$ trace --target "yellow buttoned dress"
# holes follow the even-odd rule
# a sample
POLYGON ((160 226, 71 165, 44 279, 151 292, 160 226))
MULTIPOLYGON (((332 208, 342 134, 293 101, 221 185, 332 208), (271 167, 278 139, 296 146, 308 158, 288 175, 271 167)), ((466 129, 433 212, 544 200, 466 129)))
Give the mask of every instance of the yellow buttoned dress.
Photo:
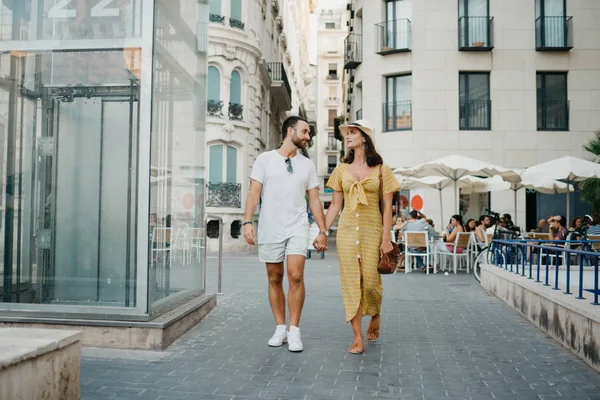
MULTIPOLYGON (((356 181, 348 171, 348 164, 342 163, 337 166, 331 175, 326 186, 336 191, 344 191, 344 207, 339 221, 336 239, 337 251, 340 267, 341 284, 347 323, 356 315, 359 305, 362 304, 362 315, 374 316, 380 313, 383 288, 381 278, 377 270, 380 254, 383 231, 382 218, 379 207, 379 167, 370 175, 361 181, 356 181), (363 284, 361 289, 360 269, 362 263, 363 284)), ((400 187, 389 166, 382 165, 383 190, 384 194, 396 192, 400 187)))

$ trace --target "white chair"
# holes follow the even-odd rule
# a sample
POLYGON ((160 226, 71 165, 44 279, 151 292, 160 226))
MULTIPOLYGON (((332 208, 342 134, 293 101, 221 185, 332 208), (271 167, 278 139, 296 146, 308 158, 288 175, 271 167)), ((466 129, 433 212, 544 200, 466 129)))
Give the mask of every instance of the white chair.
POLYGON ((153 263, 158 260, 159 255, 164 257, 166 262, 165 265, 168 263, 169 269, 171 266, 171 258, 170 254, 171 250, 171 240, 172 228, 154 228, 152 234, 151 247, 152 245, 152 259, 153 263))
POLYGON ((431 254, 429 243, 428 232, 404 232, 405 254, 405 273, 412 272, 413 264, 413 260, 416 264, 416 260, 412 258, 419 256, 425 258, 426 273, 429 274, 429 269, 431 254), (424 249, 426 250, 419 250, 424 249))
POLYGON ((191 260, 191 253, 194 252, 197 261, 200 261, 202 249, 204 248, 204 243, 203 228, 189 228, 187 232, 187 240, 189 244, 189 257, 191 260))
MULTIPOLYGON (((470 264, 468 248, 471 234, 466 232, 461 232, 456 235, 452 250, 449 252, 438 252, 442 259, 445 264, 446 260, 446 257, 451 257, 453 261, 453 269, 455 275, 457 273, 458 265, 458 261, 463 258, 466 262, 466 267, 467 273, 470 269, 470 264)), ((452 245, 452 243, 448 243, 448 245, 452 245)))

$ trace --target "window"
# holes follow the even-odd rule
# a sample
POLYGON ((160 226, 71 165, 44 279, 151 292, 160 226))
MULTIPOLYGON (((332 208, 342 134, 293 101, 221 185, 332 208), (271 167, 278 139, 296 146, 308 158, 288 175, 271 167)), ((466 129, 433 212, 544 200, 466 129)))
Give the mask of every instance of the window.
POLYGON ((209 5, 209 13, 211 14, 220 16, 221 14, 221 0, 210 0, 209 5))
POLYGON ((337 65, 336 63, 333 63, 329 64, 329 72, 328 72, 330 80, 331 79, 336 79, 337 77, 337 65))
POLYGON ((552 48, 559 49, 572 47, 572 19, 566 16, 566 0, 536 0, 536 46, 538 50, 552 48))
POLYGON ((213 66, 208 66, 208 100, 220 101, 220 74, 217 68, 213 66))
POLYGON ((324 183, 323 185, 324 189, 324 193, 333 193, 334 191, 330 188, 326 186, 327 182, 328 182, 329 178, 325 178, 323 182, 324 183))
MULTIPOLYGON (((333 133, 329 133, 328 135, 328 139, 327 150, 332 150, 337 151, 338 149, 338 144, 339 142, 335 136, 335 134, 333 133)), ((334 162, 335 164, 335 159, 334 162)))
POLYGON ((569 105, 567 93, 567 73, 548 73, 538 72, 536 77, 537 83, 537 129, 542 130, 565 131, 569 131, 569 105))
POLYGON ((386 101, 384 105, 384 127, 385 131, 403 130, 408 130, 412 129, 412 75, 391 76, 386 79, 386 101))
POLYGON ((459 75, 459 130, 491 130, 491 106, 490 95, 489 72, 461 72, 459 75))
POLYGON ((328 127, 333 127, 334 125, 334 121, 336 117, 337 111, 335 110, 329 110, 328 113, 328 127))
POLYGON ((209 179, 209 183, 213 184, 226 182, 229 183, 237 183, 237 149, 231 146, 217 145, 210 146, 209 154, 210 160, 209 179))
POLYGON ((231 18, 236 19, 234 20, 242 21, 242 0, 231 0, 231 18))
POLYGON ((337 157, 335 156, 328 156, 328 168, 327 173, 330 174, 331 174, 336 167, 337 165, 337 157))
POLYGON ((326 22, 325 24, 325 28, 328 29, 336 29, 336 25, 335 22, 326 22))
POLYGON ((410 20, 412 17, 412 1, 404 0, 394 0, 386 2, 386 13, 384 47, 388 49, 406 49, 410 48, 411 40, 411 29, 410 20))
POLYGON ((239 105, 241 102, 241 74, 237 71, 233 71, 231 75, 230 94, 230 103, 239 105))
POLYGON ((491 39, 492 31, 492 27, 489 16, 489 0, 459 0, 459 47, 462 49, 479 49, 492 46, 491 39))

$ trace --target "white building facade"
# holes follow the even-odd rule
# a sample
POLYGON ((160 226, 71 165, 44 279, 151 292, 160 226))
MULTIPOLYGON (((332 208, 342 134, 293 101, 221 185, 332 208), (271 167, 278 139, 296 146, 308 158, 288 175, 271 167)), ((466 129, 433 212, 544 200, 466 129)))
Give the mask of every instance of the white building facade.
POLYGON ((317 172, 319 177, 321 198, 326 207, 331 201, 332 191, 324 186, 328 177, 339 162, 343 149, 342 142, 334 136, 334 126, 336 118, 343 115, 343 87, 342 82, 344 57, 343 48, 343 42, 348 33, 346 22, 346 6, 328 8, 328 4, 324 4, 318 13, 317 62, 317 75, 316 79, 318 91, 317 104, 318 113, 317 118, 317 127, 319 134, 316 138, 316 158, 317 172))
MULTIPOLYGON (((207 127, 206 148, 207 214, 220 216, 224 219, 223 242, 225 251, 245 250, 249 248, 241 236, 246 196, 249 189, 251 168, 259 153, 278 147, 281 141, 281 124, 288 115, 300 115, 305 117, 309 85, 312 79, 308 56, 308 18, 316 6, 316 0, 211 0, 209 29, 207 127)), ((208 251, 217 250, 218 222, 209 222, 208 231, 208 251)))
MULTIPOLYGON (((393 167, 410 166, 451 154, 462 154, 508 167, 523 168, 568 154, 587 158, 583 146, 600 127, 600 21, 600 1, 553 0, 523 1, 519 0, 351 0, 347 7, 351 30, 344 44, 347 85, 344 92, 350 101, 344 111, 349 122, 361 116, 376 126, 376 145, 386 163, 393 167)), ((552 212, 564 212, 564 198, 549 200, 541 194, 518 192, 518 223, 524 226, 527 209, 527 227, 537 216, 545 217, 552 212)), ((495 211, 513 213, 513 192, 464 198, 463 214, 473 218, 490 205, 495 211)), ((424 191, 424 212, 435 219, 439 214, 438 192, 424 191)), ((455 212, 451 190, 444 194, 444 216, 455 212)), ((570 215, 582 213, 586 205, 577 202, 570 215)))

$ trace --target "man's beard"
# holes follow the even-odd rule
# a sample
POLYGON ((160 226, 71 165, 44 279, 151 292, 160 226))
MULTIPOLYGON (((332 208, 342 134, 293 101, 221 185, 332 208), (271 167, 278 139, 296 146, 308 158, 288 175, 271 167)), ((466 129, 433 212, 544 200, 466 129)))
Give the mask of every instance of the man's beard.
POLYGON ((303 141, 296 136, 294 136, 292 140, 293 144, 299 149, 304 149, 305 145, 304 146, 303 141))

